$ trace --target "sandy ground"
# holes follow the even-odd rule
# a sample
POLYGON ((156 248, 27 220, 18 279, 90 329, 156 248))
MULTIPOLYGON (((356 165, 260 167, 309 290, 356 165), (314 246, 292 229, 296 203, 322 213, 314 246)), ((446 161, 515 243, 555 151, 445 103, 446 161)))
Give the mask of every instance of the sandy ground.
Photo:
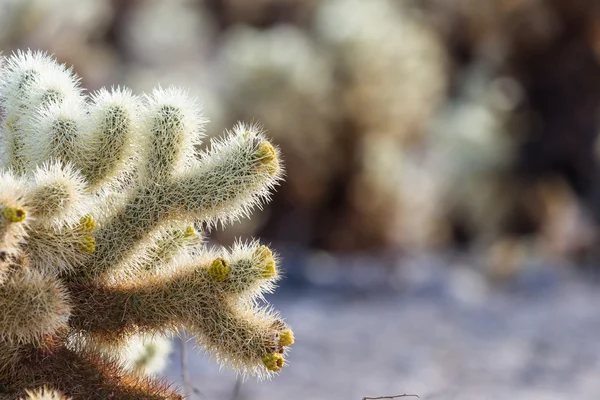
MULTIPOLYGON (((194 390, 193 399, 261 399, 298 399, 359 400, 363 397, 408 393, 415 393, 428 400, 517 400, 600 399, 600 285, 595 278, 566 269, 548 268, 526 272, 508 287, 500 289, 493 287, 477 273, 465 268, 441 268, 416 264, 392 274, 378 270, 369 273, 368 285, 336 284, 334 279, 311 287, 282 288, 270 299, 293 327, 297 338, 287 366, 278 377, 266 382, 257 382, 250 378, 236 388, 236 376, 212 364, 188 342, 189 370, 194 390)), ((181 385, 180 347, 177 342, 165 376, 181 385)))

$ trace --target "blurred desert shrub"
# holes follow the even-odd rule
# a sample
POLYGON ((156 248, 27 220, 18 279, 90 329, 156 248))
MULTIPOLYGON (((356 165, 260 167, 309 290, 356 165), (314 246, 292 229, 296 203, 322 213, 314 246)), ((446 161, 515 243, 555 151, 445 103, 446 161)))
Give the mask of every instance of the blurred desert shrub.
POLYGON ((437 242, 438 218, 440 209, 437 205, 439 184, 429 168, 422 163, 427 156, 426 133, 427 124, 444 98, 447 81, 446 55, 437 35, 418 12, 406 2, 379 0, 367 2, 352 0, 337 0, 322 3, 316 15, 316 30, 330 52, 336 55, 337 68, 344 79, 340 88, 342 110, 354 132, 354 152, 355 163, 347 190, 348 208, 341 217, 332 237, 341 247, 352 248, 377 245, 426 245, 437 242))
POLYGON ((318 0, 172 0, 116 0, 103 2, 90 0, 0 0, 0 46, 5 52, 15 48, 43 48, 78 67, 90 88, 122 82, 142 91, 152 83, 187 85, 202 100, 214 136, 238 119, 260 121, 283 151, 288 177, 269 208, 254 220, 227 231, 237 236, 258 232, 269 239, 337 251, 396 249, 419 250, 462 247, 482 253, 494 273, 505 274, 531 254, 563 258, 584 258, 596 242, 595 221, 600 210, 600 191, 595 150, 600 104, 600 5, 592 0, 318 0))

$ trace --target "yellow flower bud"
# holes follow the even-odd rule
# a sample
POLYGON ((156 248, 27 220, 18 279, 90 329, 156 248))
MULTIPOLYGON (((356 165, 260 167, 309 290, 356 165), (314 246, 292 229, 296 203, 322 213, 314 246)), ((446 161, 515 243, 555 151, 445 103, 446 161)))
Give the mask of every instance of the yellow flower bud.
POLYGON ((262 272, 261 277, 265 279, 269 279, 275 277, 276 275, 276 269, 274 260, 269 260, 264 266, 262 272))
POLYGON ((265 245, 261 245, 256 249, 254 253, 255 257, 261 261, 265 261, 269 259, 272 259, 273 257, 272 251, 266 246, 265 245))
POLYGON ((12 223, 22 222, 26 217, 26 212, 23 208, 17 207, 6 207, 3 211, 3 215, 5 219, 12 223))
POLYGON ((90 235, 84 235, 82 239, 79 244, 79 248, 84 252, 89 253, 93 253, 95 250, 96 246, 96 242, 94 237, 90 235))
POLYGON ((81 229, 85 232, 91 232, 94 230, 95 226, 95 222, 94 218, 90 215, 86 215, 80 219, 80 225, 81 229))
POLYGON ((267 246, 261 245, 256 249, 254 254, 257 259, 257 262, 263 265, 261 277, 265 279, 273 278, 276 274, 276 266, 274 258, 271 250, 267 246))
POLYGON ((267 354, 262 357, 262 361, 264 365, 268 370, 276 372, 280 371, 284 364, 284 358, 281 354, 277 353, 269 353, 271 354, 267 354))
POLYGON ((192 238, 196 236, 197 234, 193 226, 191 225, 189 225, 184 232, 184 237, 187 238, 192 238))
POLYGON ((279 168, 279 163, 275 149, 268 141, 264 141, 259 144, 255 154, 256 157, 269 174, 274 175, 278 172, 279 168))
POLYGON ((230 268, 226 260, 222 258, 216 258, 211 264, 209 268, 209 274, 214 280, 218 282, 222 282, 226 280, 230 271, 230 268))
POLYGON ((278 344, 281 346, 288 346, 294 343, 294 336, 292 331, 291 330, 287 330, 280 333, 279 340, 278 344))

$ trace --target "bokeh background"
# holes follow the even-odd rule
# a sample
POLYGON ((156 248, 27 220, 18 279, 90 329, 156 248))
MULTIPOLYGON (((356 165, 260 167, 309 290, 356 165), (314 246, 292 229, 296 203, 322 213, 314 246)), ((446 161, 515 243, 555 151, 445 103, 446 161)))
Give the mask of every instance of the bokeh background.
POLYGON ((17 49, 44 49, 75 69, 88 89, 124 84, 141 93, 159 84, 184 86, 200 99, 210 124, 206 135, 216 137, 239 120, 261 123, 284 154, 287 176, 268 206, 249 219, 212 233, 210 240, 227 246, 237 237, 257 236, 280 251, 286 280, 271 299, 294 328, 298 339, 285 370, 273 381, 258 383, 221 372, 188 343, 176 342, 163 374, 189 390, 191 399, 347 399, 415 392, 425 399, 600 399, 600 253, 599 249, 600 187, 600 2, 591 0, 0 0, 0 49, 6 54, 17 49), (182 377, 182 354, 189 382, 182 377))

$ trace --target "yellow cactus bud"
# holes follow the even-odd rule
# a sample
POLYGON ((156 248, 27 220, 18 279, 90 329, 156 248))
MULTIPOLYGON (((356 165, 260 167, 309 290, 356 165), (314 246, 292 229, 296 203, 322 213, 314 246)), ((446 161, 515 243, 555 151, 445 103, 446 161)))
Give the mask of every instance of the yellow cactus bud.
POLYGON ((279 340, 278 344, 281 346, 288 346, 294 343, 294 336, 292 331, 291 330, 287 330, 280 333, 279 340))
POLYGON ((256 249, 254 254, 258 262, 263 265, 261 277, 265 279, 273 278, 276 274, 276 266, 272 251, 266 246, 262 245, 256 249))
POLYGON ((269 174, 274 175, 278 172, 279 168, 279 163, 275 149, 268 141, 264 141, 259 144, 255 154, 257 158, 261 163, 264 168, 266 169, 269 174))
POLYGON ((276 275, 276 269, 274 260, 269 260, 264 266, 262 272, 261 277, 265 279, 269 279, 275 277, 276 275))
POLYGON ((209 274, 214 280, 218 282, 222 282, 226 280, 230 271, 230 268, 226 260, 222 258, 216 258, 211 264, 209 268, 209 274))
POLYGON ((86 215, 80 219, 80 226, 83 231, 87 232, 91 232, 94 230, 95 226, 95 222, 94 218, 90 215, 86 215))
POLYGON ((26 219, 26 212, 23 208, 17 207, 6 207, 3 211, 3 215, 5 219, 12 223, 16 223, 21 222, 26 219))
POLYGON ((197 236, 197 234, 193 226, 191 225, 189 225, 184 232, 184 237, 187 238, 192 238, 196 236, 197 236))
POLYGON ((96 242, 94 237, 90 235, 84 235, 82 239, 79 244, 79 247, 83 252, 88 253, 93 253, 95 250, 96 246, 96 242))
POLYGON ((254 253, 256 258, 261 261, 266 261, 273 258, 273 256, 272 252, 267 246, 263 245, 261 245, 256 249, 254 253))
POLYGON ((262 356, 262 361, 264 365, 268 370, 276 372, 280 371, 284 364, 284 358, 281 354, 277 353, 270 353, 262 356))

